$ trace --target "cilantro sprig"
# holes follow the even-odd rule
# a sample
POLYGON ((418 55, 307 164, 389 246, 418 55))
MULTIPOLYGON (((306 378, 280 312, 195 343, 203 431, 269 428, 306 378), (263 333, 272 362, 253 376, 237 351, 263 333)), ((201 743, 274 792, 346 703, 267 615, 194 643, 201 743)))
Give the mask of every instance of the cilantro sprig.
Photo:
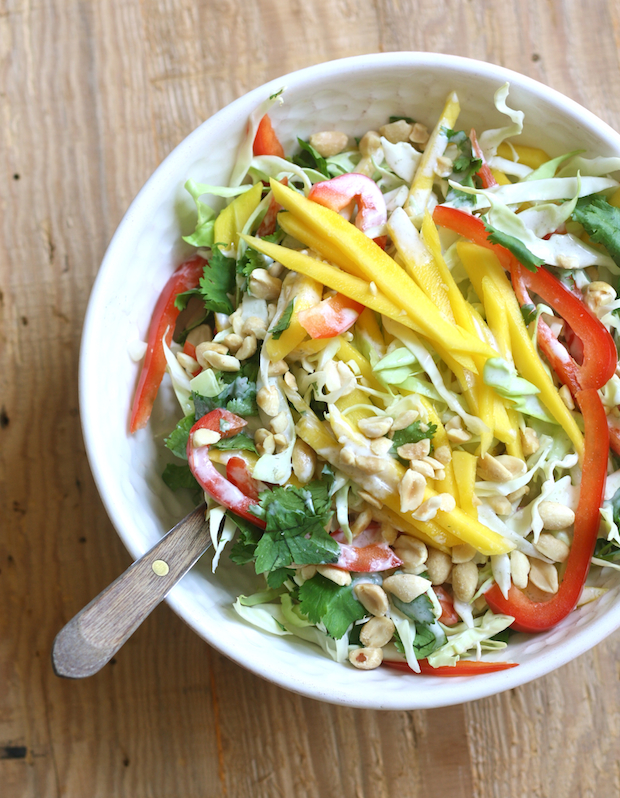
POLYGON ((510 251, 525 268, 532 272, 536 272, 538 268, 544 264, 544 260, 536 256, 517 238, 502 232, 493 227, 485 217, 481 217, 486 229, 490 234, 487 239, 492 243, 498 244, 503 246, 510 251))
POLYGON ((416 443, 426 438, 432 440, 437 430, 437 426, 433 424, 428 425, 426 431, 421 429, 421 422, 417 420, 407 427, 401 430, 397 430, 393 435, 391 452, 396 453, 397 449, 402 446, 411 443, 416 443))
POLYGON ((592 195, 579 199, 573 214, 573 219, 581 224, 593 242, 603 245, 616 264, 620 266, 620 209, 612 205, 603 197, 599 195, 592 195))
POLYGON ((275 340, 279 340, 283 332, 287 330, 290 325, 294 307, 295 298, 294 297, 284 310, 280 319, 271 331, 272 336, 275 340))
POLYGON ((338 639, 345 634, 349 626, 366 615, 366 611, 362 605, 355 597, 352 585, 342 587, 327 579, 319 574, 304 582, 299 589, 300 610, 313 623, 323 623, 329 636, 338 639))

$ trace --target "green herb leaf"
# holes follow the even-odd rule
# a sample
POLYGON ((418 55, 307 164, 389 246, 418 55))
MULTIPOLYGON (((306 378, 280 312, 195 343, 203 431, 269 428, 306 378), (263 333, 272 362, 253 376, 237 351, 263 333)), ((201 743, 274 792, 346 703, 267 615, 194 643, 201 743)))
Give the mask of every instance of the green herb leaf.
POLYGON ((293 298, 284 311, 280 319, 271 331, 272 336, 275 340, 279 340, 283 332, 289 328, 294 307, 295 298, 293 298))
POLYGON ((424 593, 411 602, 407 603, 402 601, 392 594, 390 599, 395 607, 406 616, 415 622, 421 624, 431 624, 436 620, 433 611, 433 606, 429 596, 424 593))
POLYGON ((228 438, 223 438, 216 443, 210 445, 212 449, 225 450, 237 450, 257 452, 254 440, 248 435, 244 433, 239 433, 228 438))
POLYGON ((270 572, 266 575, 266 580, 269 587, 276 589, 282 586, 287 579, 291 579, 295 574, 295 569, 281 568, 270 572))
POLYGON ((198 503, 202 494, 202 489, 191 472, 188 465, 183 465, 167 464, 162 474, 162 478, 164 482, 171 490, 175 491, 182 488, 191 490, 198 503))
POLYGON ((326 159, 317 152, 308 142, 298 138, 298 143, 301 148, 301 152, 296 155, 292 158, 293 163, 304 168, 309 168, 317 170, 327 178, 331 177, 326 159))
POLYGON ((620 266, 620 209, 612 205, 603 197, 599 195, 592 195, 579 199, 572 215, 573 219, 582 224, 592 241, 603 245, 616 264, 620 266))
POLYGON ((535 319, 537 310, 535 305, 531 304, 527 304, 521 307, 521 311, 524 322, 526 326, 530 324, 535 319))
POLYGON ((512 253, 522 265, 530 271, 535 272, 538 268, 544 264, 544 260, 534 255, 518 238, 502 232, 496 229, 489 223, 485 217, 482 217, 486 230, 490 233, 488 240, 492 243, 502 245, 512 253))
POLYGON ((258 370, 258 363, 256 357, 245 362, 238 372, 217 372, 218 381, 226 386, 216 397, 205 397, 196 393, 192 394, 197 420, 212 410, 218 408, 225 408, 231 412, 244 417, 258 415, 258 408, 256 402, 256 378, 258 370))
POLYGON ((233 546, 231 547, 229 555, 231 560, 238 565, 244 565, 254 561, 255 557, 256 548, 263 533, 263 530, 255 526, 245 519, 240 517, 228 510, 227 516, 233 520, 239 531, 239 535, 233 546))
POLYGON ((312 579, 306 581, 299 589, 300 610, 313 623, 323 623, 331 637, 338 639, 344 635, 351 624, 365 616, 366 612, 364 608, 354 595, 352 585, 341 587, 317 573, 312 579))
POLYGON ((266 268, 265 260, 262 254, 248 247, 243 255, 236 263, 236 273, 245 276, 246 278, 250 276, 253 271, 258 268, 266 268))
POLYGON ((338 559, 340 549, 339 544, 324 530, 332 515, 330 494, 331 480, 325 479, 320 482, 311 483, 303 488, 277 486, 272 490, 263 491, 259 495, 259 504, 251 508, 251 512, 266 522, 266 530, 256 549, 256 573, 265 573, 297 563, 306 564, 335 563, 338 559))
POLYGON ((397 122, 402 120, 408 123, 409 124, 415 124, 415 120, 410 117, 406 116, 405 116, 394 115, 389 117, 389 123, 392 123, 397 122))
POLYGON ((174 429, 164 441, 165 446, 171 450, 175 456, 181 459, 187 460, 187 456, 186 449, 190 431, 196 420, 194 415, 188 415, 179 421, 174 429))
MULTIPOLYGON (((413 642, 413 648, 417 659, 422 659, 427 657, 441 645, 432 630, 426 625, 416 626, 416 635, 413 642)), ((405 650, 399 635, 396 631, 394 634, 394 643, 397 650, 405 657, 405 650)))
POLYGON ((398 430, 394 433, 392 441, 393 443, 391 451, 394 454, 399 447, 409 443, 416 443, 426 438, 431 440, 435 434, 437 429, 436 425, 432 424, 428 425, 428 429, 425 431, 421 430, 421 422, 418 420, 402 430, 398 430))
POLYGON ((235 288, 236 262, 234 258, 230 258, 224 255, 217 244, 213 247, 211 259, 205 264, 203 276, 200 280, 200 293, 208 310, 229 314, 233 312, 232 302, 228 296, 235 288))

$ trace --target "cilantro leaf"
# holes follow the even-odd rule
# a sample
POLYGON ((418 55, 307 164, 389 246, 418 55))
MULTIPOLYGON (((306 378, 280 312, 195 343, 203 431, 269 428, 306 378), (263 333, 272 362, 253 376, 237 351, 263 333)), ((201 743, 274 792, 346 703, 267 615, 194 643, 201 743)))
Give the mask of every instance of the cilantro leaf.
POLYGON ((331 177, 326 159, 317 152, 308 142, 298 138, 298 142, 301 148, 301 152, 296 155, 292 158, 293 163, 304 168, 309 168, 317 170, 327 178, 331 177))
POLYGON ((187 456, 186 449, 190 431, 196 420, 194 415, 188 415, 179 421, 174 429, 164 441, 165 446, 172 451, 175 456, 181 459, 187 460, 187 456))
POLYGON ((184 292, 177 294, 174 301, 174 305, 178 310, 182 311, 186 308, 189 301, 193 296, 201 296, 201 292, 199 288, 194 288, 184 292))
POLYGON ((432 424, 428 425, 427 431, 421 430, 421 422, 417 420, 407 427, 394 433, 392 441, 393 443, 391 451, 394 454, 399 447, 409 443, 416 443, 426 438, 431 440, 435 434, 437 429, 436 425, 432 424))
POLYGON ((246 278, 250 276, 253 271, 258 268, 266 268, 264 257, 257 251, 248 247, 242 256, 236 263, 236 273, 245 276, 246 278))
POLYGON ((283 332, 289 328, 294 307, 295 298, 294 297, 284 310, 280 319, 271 331, 272 336, 275 340, 279 340, 283 332))
POLYGON ((604 245, 610 255, 616 264, 620 266, 620 209, 612 205, 603 197, 599 195, 592 195, 579 199, 572 218, 582 224, 592 241, 604 245))
POLYGON ((223 438, 216 443, 210 445, 212 449, 225 450, 239 450, 257 452, 254 441, 251 437, 244 433, 239 433, 228 438, 223 438))
POLYGON ((271 490, 262 491, 259 495, 259 504, 251 508, 251 512, 266 522, 265 532, 256 548, 256 573, 265 573, 293 564, 337 563, 340 549, 339 544, 324 530, 332 515, 329 480, 311 483, 303 488, 277 486, 271 490))
MULTIPOLYGON (((439 647, 437 639, 429 627, 425 625, 416 626, 416 634, 413 643, 413 648, 417 659, 422 659, 427 657, 435 650, 439 647)), ((398 634, 395 630, 394 635, 394 643, 397 650, 404 656, 405 652, 404 647, 398 634)))
MULTIPOLYGON (((452 178, 462 185, 474 188, 474 177, 482 166, 482 160, 476 157, 473 153, 471 140, 463 130, 457 131, 443 127, 442 131, 447 137, 450 143, 458 146, 459 154, 453 163, 453 173, 452 178)), ((451 188, 446 199, 451 202, 457 207, 474 204, 477 199, 474 195, 451 188)))
POLYGON ((244 565, 254 561, 255 557, 256 548, 263 533, 263 530, 255 526, 245 519, 240 517, 228 510, 227 516, 233 520, 239 531, 239 535, 233 546, 231 547, 229 555, 231 560, 238 565, 244 565))
POLYGON ((268 586, 275 589, 280 588, 287 579, 292 578, 295 574, 294 569, 284 568, 281 568, 274 570, 267 574, 266 579, 268 586))
POLYGON ((366 615, 366 611, 359 601, 354 597, 352 585, 342 587, 327 579, 318 573, 311 579, 304 582, 299 589, 300 610, 313 623, 324 623, 328 634, 335 639, 341 638, 346 632, 349 626, 366 615))
POLYGON ((531 304, 526 304, 521 307, 521 311, 524 322, 526 326, 530 324, 535 319, 536 315, 536 309, 535 305, 531 304))
POLYGON ((410 117, 406 116, 397 115, 389 116, 389 124, 396 122, 403 120, 409 124, 415 124, 415 120, 410 117))
POLYGON ((512 253, 522 265, 530 271, 535 272, 538 268, 544 264, 544 260, 536 256, 517 238, 496 229, 483 216, 483 220, 486 230, 490 233, 488 240, 492 243, 502 245, 512 253))
POLYGON ((258 408, 256 402, 256 395, 257 391, 256 380, 258 369, 258 363, 256 358, 252 358, 244 363, 240 370, 236 372, 217 372, 218 381, 226 386, 216 397, 205 397, 196 393, 192 394, 197 420, 212 410, 218 408, 224 408, 237 415, 244 416, 258 415, 258 408))
POLYGON ((183 465, 167 464, 162 474, 162 478, 164 482, 173 492, 183 488, 189 489, 192 493, 195 503, 199 503, 202 495, 202 489, 191 472, 188 465, 183 465))
POLYGON ((390 595, 390 599, 395 607, 406 616, 418 624, 431 624, 436 620, 432 609, 433 605, 428 595, 422 594, 412 601, 407 603, 401 600, 394 595, 390 595))
POLYGON ((235 287, 236 263, 235 259, 225 256, 218 245, 215 245, 212 251, 212 255, 209 261, 205 263, 204 272, 199 284, 200 293, 208 310, 229 314, 233 312, 233 307, 228 294, 233 292, 235 287))

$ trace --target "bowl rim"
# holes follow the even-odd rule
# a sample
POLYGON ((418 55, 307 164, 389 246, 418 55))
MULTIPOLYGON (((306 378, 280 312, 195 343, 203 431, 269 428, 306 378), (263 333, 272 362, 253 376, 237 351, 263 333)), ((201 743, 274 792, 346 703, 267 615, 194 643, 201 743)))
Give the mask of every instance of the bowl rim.
MULTIPOLYGON (((107 513, 120 538, 134 559, 142 555, 144 550, 128 532, 125 517, 119 509, 113 482, 101 460, 96 457, 92 430, 98 421, 91 409, 87 398, 96 365, 87 355, 96 346, 97 320, 110 267, 117 255, 131 239, 134 225, 148 214, 152 196, 169 189, 177 168, 191 153, 200 151, 199 143, 207 130, 246 115, 269 95, 286 85, 290 92, 335 77, 344 70, 350 75, 380 66, 382 70, 406 66, 437 68, 510 83, 578 118, 587 127, 595 127, 598 135, 620 154, 620 135, 601 119, 572 99, 530 77, 488 62, 460 56, 414 51, 366 54, 328 61, 285 74, 251 90, 212 115, 179 143, 157 167, 130 204, 108 245, 91 290, 84 321, 80 348, 78 385, 81 425, 87 456, 96 486, 107 513)), ((209 639, 193 623, 192 610, 174 588, 165 600, 176 614, 213 647, 243 667, 277 685, 304 696, 350 707, 399 710, 424 709, 453 705, 490 696, 527 683, 545 675, 586 652, 620 627, 620 613, 609 612, 591 622, 573 638, 561 642, 545 655, 510 670, 485 675, 484 679, 453 678, 437 701, 437 692, 429 690, 429 698, 425 700, 425 689, 418 689, 409 694, 403 691, 402 700, 372 695, 343 695, 330 692, 329 685, 309 687, 285 669, 274 674, 257 666, 243 651, 220 640, 209 639)), ((421 687, 431 677, 417 677, 421 687)), ((396 677, 411 677, 393 672, 396 677)))

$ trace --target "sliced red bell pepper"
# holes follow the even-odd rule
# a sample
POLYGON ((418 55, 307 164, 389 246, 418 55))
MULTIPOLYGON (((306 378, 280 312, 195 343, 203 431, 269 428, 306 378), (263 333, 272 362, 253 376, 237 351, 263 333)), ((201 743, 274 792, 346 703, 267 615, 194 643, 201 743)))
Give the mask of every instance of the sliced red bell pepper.
POLYGON ((454 666, 444 666, 434 667, 430 665, 426 659, 418 660, 420 668, 420 674, 416 674, 409 666, 406 662, 398 661, 384 660, 382 664, 393 669, 417 675, 425 675, 445 677, 453 677, 472 676, 497 672, 517 667, 519 663, 473 661, 469 660, 458 660, 454 666))
POLYGON ((330 338, 344 332, 353 326, 364 309, 363 305, 341 294, 337 294, 305 310, 299 312, 297 317, 300 324, 313 339, 330 338))
POLYGON ((246 519, 258 527, 265 528, 265 522, 253 515, 249 511, 251 507, 257 504, 257 499, 246 494, 234 484, 219 473, 209 457, 209 445, 194 447, 193 442, 193 434, 197 431, 203 429, 211 430, 220 434, 221 438, 229 438, 241 431, 247 422, 238 416, 224 409, 215 409, 198 420, 190 430, 187 446, 188 463, 192 473, 204 491, 214 498, 218 503, 231 510, 237 515, 246 519))
POLYGON ((170 346, 176 322, 180 312, 174 305, 177 295, 198 286, 200 278, 203 276, 205 260, 199 257, 195 257, 181 265, 169 279, 160 295, 154 310, 148 334, 147 350, 134 398, 130 419, 130 432, 133 433, 137 430, 145 427, 149 419, 157 393, 165 372, 166 362, 162 344, 163 338, 170 346))
POLYGON ((620 455, 620 419, 610 413, 607 417, 610 440, 610 446, 616 454, 620 455))
POLYGON ((226 463, 226 473, 227 479, 247 496, 258 502, 259 495, 258 484, 252 477, 250 473, 245 460, 240 457, 232 456, 226 463))
POLYGON ((459 617, 454 608, 453 599, 443 587, 438 586, 434 586, 433 589, 442 609, 442 614, 438 620, 446 626, 453 626, 459 622, 459 617))
MULTIPOLYGON (((282 207, 275 199, 272 194, 267 211, 260 224, 256 232, 256 234, 259 238, 271 235, 275 232, 277 224, 277 216, 282 207)), ((286 176, 280 181, 284 186, 288 185, 288 178, 286 176)))
MULTIPOLYGON (((578 365, 568 352, 566 348, 558 339, 542 317, 539 317, 537 329, 537 340, 540 348, 562 383, 568 386, 573 396, 580 390, 578 375, 578 365)), ((512 283, 517 299, 522 307, 533 304, 529 295, 523 275, 523 269, 512 268, 512 283)))
POLYGON ((284 150, 274 130, 270 119, 268 115, 264 115, 258 127, 253 144, 253 152, 255 156, 268 155, 284 158, 285 156, 284 150))
POLYGON ((498 184, 490 168, 486 162, 483 152, 478 142, 475 130, 472 127, 470 134, 470 140, 472 144, 472 149, 476 158, 481 160, 481 166, 476 174, 480 178, 483 188, 489 188, 498 185, 498 184))
POLYGON ((334 211, 339 212, 354 202, 357 206, 357 213, 355 221, 356 227, 363 231, 384 225, 387 220, 387 210, 385 200, 381 191, 375 182, 365 175, 354 173, 348 173, 314 184, 308 196, 309 199, 334 211))
POLYGON ((577 377, 580 389, 600 388, 612 377, 617 364, 617 351, 612 337, 600 321, 585 304, 567 289, 546 269, 540 268, 535 272, 530 272, 523 267, 512 253, 502 246, 488 241, 488 233, 483 222, 469 213, 440 205, 435 208, 433 217, 437 224, 453 230, 477 244, 484 246, 494 251, 503 267, 514 275, 555 310, 560 316, 566 320, 584 347, 583 365, 577 367, 577 377))
POLYGON ((564 574, 557 593, 547 601, 533 601, 520 590, 512 585, 506 600, 495 583, 485 594, 486 602, 494 612, 506 614, 515 618, 512 628, 525 632, 540 632, 554 627, 575 608, 587 576, 598 533, 600 518, 599 509, 602 503, 606 476, 609 444, 608 421, 597 390, 591 389, 577 393, 577 400, 584 420, 585 432, 585 448, 579 499, 574 526, 574 534, 564 574))
MULTIPOLYGON (((197 360, 196 351, 196 347, 188 341, 185 341, 183 348, 183 353, 191 357, 195 360, 197 360)), ((202 367, 197 363, 192 373, 194 377, 195 376, 202 371, 202 367)))
POLYGON ((339 543, 341 550, 339 559, 335 566, 351 572, 360 573, 378 572, 396 568, 402 565, 402 561, 382 538, 380 528, 373 524, 358 534, 351 544, 345 543, 344 534, 340 529, 331 536, 339 543))

